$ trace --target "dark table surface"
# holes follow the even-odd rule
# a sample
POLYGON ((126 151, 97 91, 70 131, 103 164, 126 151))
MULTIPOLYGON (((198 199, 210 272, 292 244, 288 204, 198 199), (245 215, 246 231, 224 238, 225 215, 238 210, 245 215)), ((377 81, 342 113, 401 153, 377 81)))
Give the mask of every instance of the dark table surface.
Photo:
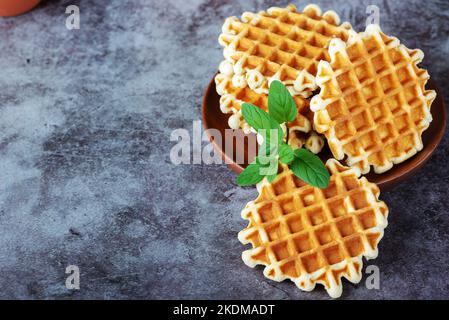
MULTIPOLYGON (((290 282, 277 283, 264 278, 261 268, 252 269, 244 265, 240 257, 244 247, 238 242, 237 233, 247 224, 240 216, 241 208, 258 194, 255 189, 236 187, 234 174, 224 165, 173 165, 170 160, 170 134, 174 129, 185 128, 192 132, 193 121, 200 119, 202 93, 223 57, 217 39, 224 17, 269 8, 275 1, 45 1, 30 14, 0 20, 0 298, 195 298, 329 299, 322 287, 310 293, 302 292, 290 282), (71 4, 79 5, 81 13, 81 30, 67 30, 65 8, 71 4), (81 270, 80 291, 65 288, 65 267, 76 264, 81 270)), ((439 148, 422 170, 408 181, 380 196, 390 207, 389 225, 380 244, 379 257, 366 264, 379 266, 380 290, 367 290, 364 280, 358 285, 345 283, 342 297, 350 299, 449 298, 449 201, 448 138, 446 134, 439 148)), ((377 4, 380 10, 380 24, 385 32, 396 36, 410 48, 420 47, 426 55, 423 63, 448 100, 449 1, 354 1, 317 1, 324 10, 333 9, 358 30, 364 29, 367 4, 377 4)), ((295 3, 301 10, 305 1, 295 3)))

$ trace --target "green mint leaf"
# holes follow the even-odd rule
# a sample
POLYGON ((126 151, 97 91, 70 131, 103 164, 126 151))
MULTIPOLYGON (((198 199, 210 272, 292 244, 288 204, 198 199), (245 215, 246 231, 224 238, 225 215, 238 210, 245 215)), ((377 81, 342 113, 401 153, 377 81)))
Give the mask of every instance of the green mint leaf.
POLYGON ((294 160, 294 152, 292 148, 288 145, 284 143, 280 145, 279 150, 279 160, 283 163, 288 165, 289 164, 294 160))
POLYGON ((330 177, 329 173, 319 157, 304 148, 294 150, 295 157, 290 167, 294 174, 305 182, 313 186, 320 188, 325 188, 329 185, 330 177))
POLYGON ((273 153, 273 152, 277 154, 279 146, 283 141, 284 134, 282 129, 276 121, 274 120, 273 126, 276 127, 269 130, 263 129, 258 130, 258 134, 262 135, 263 141, 262 146, 265 146, 265 149, 271 153, 273 153))
POLYGON ((269 165, 270 163, 270 158, 271 158, 269 154, 265 155, 261 154, 262 155, 258 155, 255 159, 255 162, 261 167, 265 167, 269 165))
POLYGON ((286 87, 279 80, 274 80, 270 85, 269 90, 268 103, 268 107, 269 113, 279 124, 292 121, 296 118, 297 114, 297 108, 295 103, 291 95, 286 87))
POLYGON ((274 175, 270 175, 266 177, 268 182, 270 183, 274 181, 277 176, 277 174, 272 174, 274 175))
POLYGON ((245 168, 238 176, 236 181, 239 186, 247 186, 256 184, 261 181, 264 177, 264 176, 260 174, 260 170, 261 168, 260 164, 255 161, 254 161, 245 168))
POLYGON ((265 142, 269 143, 273 129, 276 132, 277 136, 275 139, 279 143, 283 142, 284 133, 282 129, 275 119, 273 118, 267 113, 258 107, 248 103, 244 103, 242 106, 242 114, 246 122, 252 127, 260 134, 261 134, 265 142))
POLYGON ((268 130, 273 129, 272 118, 263 110, 254 105, 247 103, 242 104, 242 113, 243 117, 247 123, 257 131, 263 129, 268 130))
POLYGON ((267 140, 263 140, 265 141, 259 146, 258 155, 261 156, 267 156, 272 155, 274 156, 278 154, 279 152, 279 143, 270 144, 269 141, 267 144, 267 140))
POLYGON ((276 155, 272 155, 266 156, 261 155, 256 158, 256 162, 261 166, 260 169, 260 175, 265 176, 277 175, 278 169, 278 159, 276 155))

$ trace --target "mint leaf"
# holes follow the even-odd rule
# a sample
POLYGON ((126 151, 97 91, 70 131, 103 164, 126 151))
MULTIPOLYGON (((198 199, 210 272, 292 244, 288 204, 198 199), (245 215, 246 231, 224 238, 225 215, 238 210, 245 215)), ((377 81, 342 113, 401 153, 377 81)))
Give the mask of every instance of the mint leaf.
POLYGON ((289 164, 294 160, 294 152, 292 148, 288 145, 284 143, 280 145, 279 150, 279 158, 281 162, 288 165, 289 164))
POLYGON ((276 121, 276 120, 263 110, 253 105, 245 102, 242 106, 242 114, 246 122, 252 127, 260 134, 268 145, 270 140, 272 130, 275 130, 277 135, 276 139, 278 143, 282 142, 284 134, 280 126, 276 121))
POLYGON ((296 118, 297 114, 297 110, 296 105, 291 95, 286 87, 279 81, 275 80, 270 84, 268 100, 268 107, 269 113, 279 124, 292 121, 296 118))
POLYGON ((270 130, 262 129, 258 130, 258 134, 262 135, 263 141, 261 148, 263 145, 266 150, 265 152, 269 154, 273 154, 273 152, 277 154, 279 147, 279 146, 283 141, 284 134, 280 126, 275 122, 276 126, 278 126, 278 128, 268 129, 270 130))
POLYGON ((273 119, 263 110, 254 105, 245 102, 242 106, 242 114, 246 122, 257 131, 263 129, 268 130, 273 129, 277 129, 273 123, 273 119))
POLYGON ((266 176, 277 175, 278 169, 278 160, 277 155, 261 156, 263 155, 256 157, 256 162, 261 166, 260 170, 260 174, 264 176, 266 176))
POLYGON ((276 154, 278 148, 275 146, 270 145, 269 143, 267 144, 265 140, 262 145, 259 146, 258 153, 259 156, 267 156, 272 154, 276 154))
POLYGON ((270 140, 264 138, 264 140, 262 144, 262 145, 259 146, 258 153, 259 156, 263 156, 276 155, 279 153, 279 149, 280 143, 279 141, 274 141, 274 143, 270 143, 270 140))
POLYGON ((238 176, 236 181, 239 186, 247 186, 256 184, 261 181, 264 177, 264 176, 260 174, 261 165, 255 161, 254 161, 245 168, 238 176))
POLYGON ((274 174, 266 177, 268 182, 270 183, 274 181, 277 176, 277 174, 274 174))
POLYGON ((307 150, 303 148, 294 150, 294 159, 290 166, 290 168, 294 174, 305 182, 313 186, 320 188, 325 188, 329 185, 330 177, 329 173, 319 157, 307 150))

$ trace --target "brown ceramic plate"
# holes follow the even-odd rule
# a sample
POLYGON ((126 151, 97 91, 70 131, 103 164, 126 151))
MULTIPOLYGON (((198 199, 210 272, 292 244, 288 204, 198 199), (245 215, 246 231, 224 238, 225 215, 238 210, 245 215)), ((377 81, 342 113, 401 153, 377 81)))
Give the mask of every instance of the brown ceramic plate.
MULTIPOLYGON (((386 190, 391 188, 410 177, 420 169, 430 157, 442 139, 445 130, 446 120, 446 113, 444 101, 441 93, 433 81, 429 80, 427 87, 437 91, 437 96, 431 107, 431 111, 433 119, 429 127, 422 135, 424 148, 413 157, 398 165, 394 165, 392 169, 382 174, 376 174, 371 171, 369 174, 365 175, 369 181, 377 183, 382 190, 386 190)), ((225 146, 225 129, 228 129, 228 115, 221 113, 219 106, 219 96, 216 92, 214 79, 212 79, 209 84, 204 94, 202 106, 202 116, 205 129, 216 129, 220 132, 223 139, 222 145, 225 146)), ((224 160, 233 171, 239 173, 254 159, 248 159, 247 147, 248 143, 245 138, 245 143, 243 149, 241 145, 238 151, 235 143, 233 146, 233 156, 225 153, 221 145, 211 139, 215 149, 219 152, 224 160), (236 163, 235 155, 243 152, 245 156, 245 163, 241 165, 236 163)), ((333 155, 327 147, 319 154, 324 162, 333 155)), ((250 134, 247 139, 255 139, 255 134, 250 134)))

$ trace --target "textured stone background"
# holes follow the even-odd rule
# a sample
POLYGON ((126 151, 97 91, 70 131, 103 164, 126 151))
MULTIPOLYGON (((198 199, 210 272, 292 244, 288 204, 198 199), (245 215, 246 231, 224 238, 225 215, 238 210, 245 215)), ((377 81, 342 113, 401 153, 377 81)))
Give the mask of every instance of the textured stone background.
MULTIPOLYGON (((237 241, 237 232, 246 225, 239 215, 245 203, 256 196, 256 189, 236 187, 235 176, 225 165, 172 165, 169 156, 171 131, 176 128, 192 129, 192 121, 200 119, 200 105, 203 91, 216 69, 222 54, 217 41, 223 18, 249 10, 261 10, 273 5, 273 1, 82 1, 46 1, 30 14, 0 21, 0 298, 195 298, 329 299, 322 287, 311 293, 300 292, 291 282, 276 283, 264 278, 261 269, 249 269, 239 258, 244 247, 237 241), (78 3, 81 10, 81 30, 71 32, 65 28, 65 6, 78 3), (68 291, 65 287, 65 266, 75 264, 81 268, 81 291, 68 291)), ((367 290, 362 283, 356 286, 345 283, 343 299, 449 298, 449 241, 448 134, 430 161, 416 176, 393 190, 381 195, 391 209, 390 224, 380 245, 380 256, 373 261, 381 270, 381 290, 367 290)), ((422 48, 426 55, 424 65, 442 89, 448 102, 449 5, 447 1, 354 1, 317 1, 325 10, 333 8, 360 30, 364 27, 366 5, 373 3, 381 8, 381 24, 386 32, 397 36, 408 46, 422 48)), ((302 9, 304 1, 295 3, 302 9)))

